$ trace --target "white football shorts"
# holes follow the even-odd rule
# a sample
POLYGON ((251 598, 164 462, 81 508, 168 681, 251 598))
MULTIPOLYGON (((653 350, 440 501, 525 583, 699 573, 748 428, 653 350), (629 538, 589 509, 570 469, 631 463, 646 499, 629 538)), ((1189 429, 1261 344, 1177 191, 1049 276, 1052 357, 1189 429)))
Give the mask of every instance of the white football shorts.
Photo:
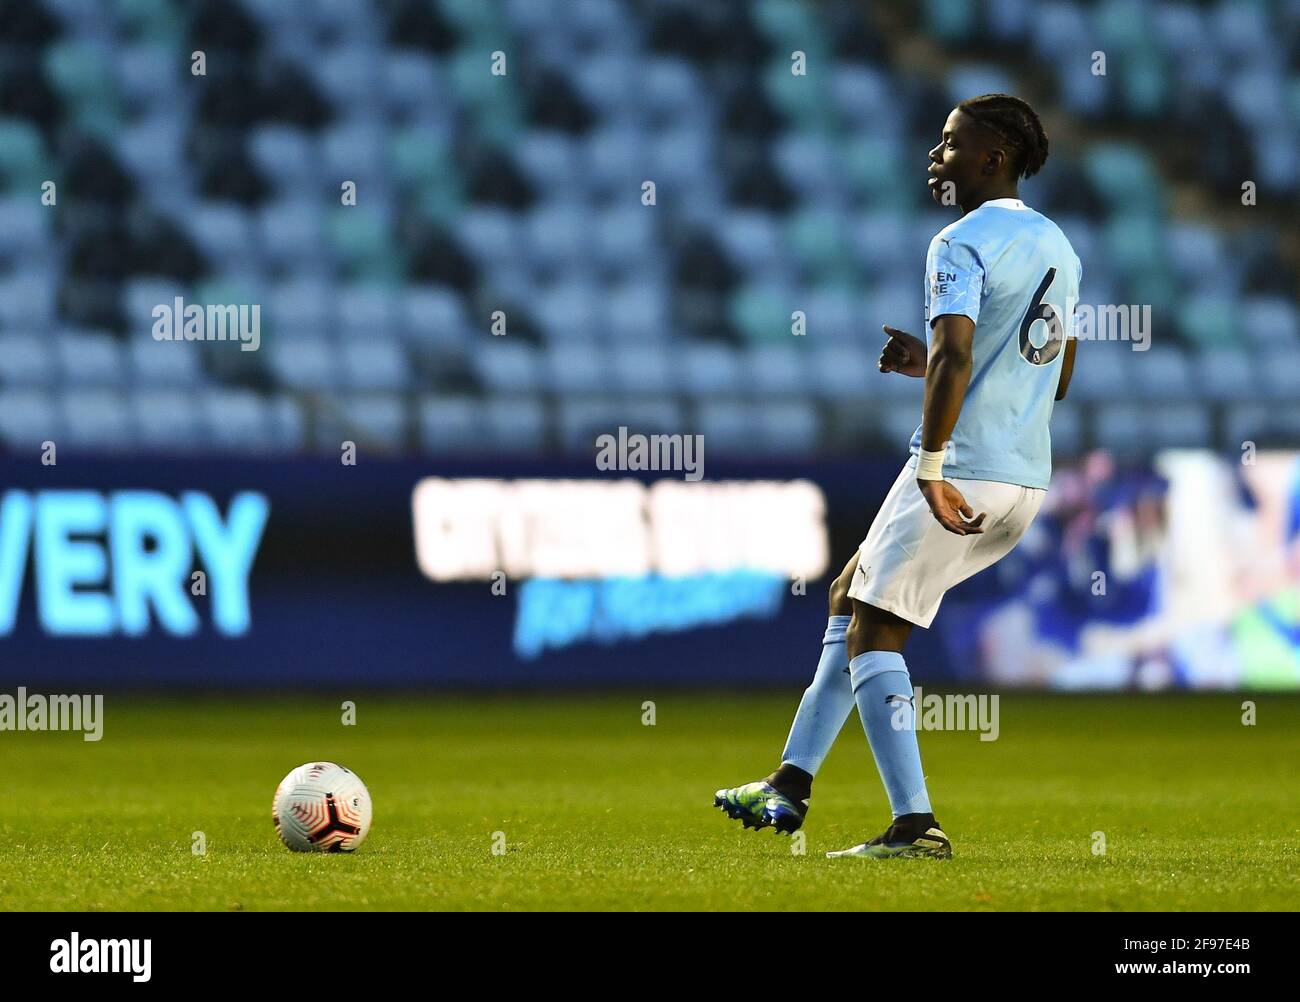
POLYGON ((955 585, 997 562, 1014 548, 1038 512, 1046 494, 1046 490, 993 481, 947 478, 963 495, 976 514, 987 512, 982 533, 962 536, 948 531, 936 520, 915 482, 916 456, 912 457, 901 471, 860 546, 858 563, 848 594, 852 598, 894 614, 917 625, 928 628, 935 617, 945 592, 955 585))

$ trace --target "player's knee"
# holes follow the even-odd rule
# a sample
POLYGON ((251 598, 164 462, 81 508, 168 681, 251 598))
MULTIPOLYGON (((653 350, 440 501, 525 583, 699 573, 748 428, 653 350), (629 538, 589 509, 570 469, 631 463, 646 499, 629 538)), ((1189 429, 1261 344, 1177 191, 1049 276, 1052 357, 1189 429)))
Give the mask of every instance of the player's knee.
POLYGON ((851 574, 843 573, 832 581, 829 591, 829 615, 852 615, 852 610, 851 600, 848 594, 851 582, 851 574))

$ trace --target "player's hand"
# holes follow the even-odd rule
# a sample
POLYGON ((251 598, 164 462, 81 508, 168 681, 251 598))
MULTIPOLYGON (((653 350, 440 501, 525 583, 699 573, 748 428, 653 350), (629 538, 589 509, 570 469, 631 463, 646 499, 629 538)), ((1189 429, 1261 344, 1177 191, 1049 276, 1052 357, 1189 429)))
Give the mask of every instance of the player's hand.
POLYGON ((878 369, 884 373, 895 372, 914 377, 925 377, 927 365, 927 349, 925 343, 911 334, 883 325, 882 328, 889 338, 878 361, 878 369))
POLYGON ((977 517, 959 490, 949 482, 941 480, 917 480, 917 485, 935 517, 945 529, 958 535, 979 534, 983 532, 982 525, 988 513, 982 512, 977 517))

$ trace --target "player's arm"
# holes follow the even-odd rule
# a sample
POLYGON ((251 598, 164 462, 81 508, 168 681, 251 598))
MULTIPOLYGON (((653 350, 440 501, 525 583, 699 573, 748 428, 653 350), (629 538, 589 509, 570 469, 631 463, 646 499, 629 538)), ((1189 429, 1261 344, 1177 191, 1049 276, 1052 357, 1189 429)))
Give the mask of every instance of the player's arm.
POLYGON ((1069 384, 1071 380, 1074 366, 1077 341, 1074 337, 1069 337, 1066 342, 1064 350, 1064 357, 1055 397, 1056 402, 1062 400, 1066 397, 1069 384))
POLYGON ((889 338, 884 347, 878 362, 878 368, 882 373, 895 372, 905 375, 919 378, 925 376, 927 367, 927 349, 925 343, 915 336, 883 324, 882 329, 889 338))
POLYGON ((959 490, 952 484, 938 477, 926 462, 926 452, 941 457, 957 423, 971 376, 972 351, 975 323, 965 315, 945 314, 938 317, 933 324, 931 346, 925 380, 921 444, 922 455, 918 467, 918 486, 936 519, 949 531, 961 535, 981 533, 986 514, 982 513, 977 517, 959 490))

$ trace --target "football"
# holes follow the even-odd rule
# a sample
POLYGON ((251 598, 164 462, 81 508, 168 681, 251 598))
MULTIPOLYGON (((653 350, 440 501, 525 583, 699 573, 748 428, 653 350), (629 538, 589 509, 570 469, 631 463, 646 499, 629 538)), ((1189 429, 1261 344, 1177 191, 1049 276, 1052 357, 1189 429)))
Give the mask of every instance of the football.
POLYGON ((293 769, 279 784, 273 802, 273 819, 280 838, 290 850, 301 852, 352 852, 365 840, 371 824, 372 804, 368 790, 358 776, 346 768, 330 762, 313 762, 293 769))

